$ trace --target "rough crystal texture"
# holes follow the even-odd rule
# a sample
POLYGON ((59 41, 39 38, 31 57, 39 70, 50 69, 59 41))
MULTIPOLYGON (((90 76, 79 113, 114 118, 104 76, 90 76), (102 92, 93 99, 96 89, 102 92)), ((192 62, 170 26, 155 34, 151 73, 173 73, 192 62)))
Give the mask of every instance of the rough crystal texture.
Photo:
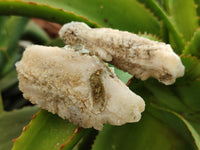
POLYGON ((114 29, 104 28, 92 29, 84 23, 75 22, 71 22, 63 26, 59 32, 60 36, 65 43, 74 46, 83 46, 90 51, 90 53, 98 56, 104 60, 109 62, 119 68, 123 70, 128 72, 138 78, 145 80, 150 77, 153 77, 157 79, 161 82, 167 85, 174 83, 176 78, 184 75, 184 67, 181 62, 180 58, 174 53, 170 45, 161 42, 153 41, 125 31, 113 30, 114 29))
POLYGON ((49 111, 49 112, 56 113, 64 119, 68 119, 75 124, 85 128, 93 127, 98 130, 102 129, 104 123, 109 123, 113 125, 121 125, 128 122, 136 122, 140 120, 141 114, 144 110, 145 104, 141 97, 135 94, 123 83, 122 83, 110 69, 110 68, 95 56, 90 56, 86 54, 80 54, 69 47, 65 48, 51 47, 47 47, 34 45, 27 48, 24 53, 21 61, 17 62, 16 64, 19 82, 19 87, 25 98, 30 100, 34 104, 36 104, 40 107, 49 111))

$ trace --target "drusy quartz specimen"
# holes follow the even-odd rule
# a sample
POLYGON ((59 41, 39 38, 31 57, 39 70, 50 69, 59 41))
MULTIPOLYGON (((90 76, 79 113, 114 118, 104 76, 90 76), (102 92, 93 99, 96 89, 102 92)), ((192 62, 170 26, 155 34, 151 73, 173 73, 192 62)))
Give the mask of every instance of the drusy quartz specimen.
POLYGON ((174 53, 170 45, 161 42, 153 41, 125 31, 121 31, 108 28, 97 28, 92 29, 84 23, 76 22, 71 22, 63 26, 59 32, 61 39, 67 44, 73 46, 82 46, 89 50, 91 54, 95 55, 108 62, 123 70, 128 72, 133 75, 137 78, 144 80, 150 77, 153 77, 157 79, 161 82, 167 85, 175 83, 175 79, 184 75, 184 67, 181 62, 179 56, 174 53))
POLYGON ((27 48, 24 53, 21 61, 17 62, 16 64, 19 82, 19 87, 25 98, 30 100, 34 104, 36 104, 40 107, 49 111, 49 112, 56 113, 64 119, 68 119, 75 124, 85 128, 93 127, 98 130, 102 129, 104 123, 109 123, 113 125, 121 125, 130 122, 136 122, 140 120, 141 114, 144 110, 145 105, 142 98, 131 91, 129 89, 123 82, 119 80, 113 71, 97 57, 86 54, 82 54, 69 47, 70 46, 64 48, 40 46, 36 45, 32 45, 27 48))

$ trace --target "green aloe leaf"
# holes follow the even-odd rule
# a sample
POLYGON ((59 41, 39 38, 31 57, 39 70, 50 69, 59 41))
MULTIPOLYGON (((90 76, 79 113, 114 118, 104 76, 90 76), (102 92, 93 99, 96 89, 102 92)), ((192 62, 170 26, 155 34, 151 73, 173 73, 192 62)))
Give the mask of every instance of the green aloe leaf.
POLYGON ((15 110, 10 112, 4 112, 0 114, 0 134, 1 132, 0 141, 0 150, 9 150, 11 149, 13 144, 13 140, 19 136, 24 126, 28 123, 31 118, 31 116, 39 109, 36 107, 27 107, 19 110, 15 110))
POLYGON ((146 110, 152 114, 154 111, 149 107, 149 103, 156 105, 156 109, 160 109, 164 112, 161 113, 159 112, 153 115, 162 120, 166 124, 170 125, 178 134, 182 136, 190 143, 194 145, 199 149, 200 124, 199 120, 200 118, 199 114, 200 110, 200 103, 199 99, 200 95, 199 92, 200 84, 199 80, 200 74, 200 62, 197 58, 190 56, 182 56, 181 58, 184 65, 186 67, 185 72, 185 77, 179 78, 175 84, 170 86, 166 86, 162 85, 155 80, 150 79, 150 80, 144 82, 138 81, 134 81, 130 85, 132 89, 138 94, 142 96, 145 100, 147 105, 146 110), (131 86, 137 86, 134 88, 131 86))
POLYGON ((169 13, 171 16, 175 26, 178 30, 183 36, 183 38, 187 41, 189 41, 198 27, 198 18, 196 10, 196 6, 195 5, 194 0, 169 0, 169 13))
POLYGON ((179 79, 178 82, 182 82, 182 83, 186 82, 190 82, 194 81, 199 80, 200 76, 200 60, 193 56, 184 56, 184 54, 181 58, 183 65, 184 63, 185 69, 185 73, 184 77, 179 79))
POLYGON ((4 71, 2 71, 5 65, 8 60, 8 56, 6 52, 6 49, 2 47, 0 47, 0 79, 3 73, 2 72, 4 71))
POLYGON ((68 150, 73 148, 74 146, 88 130, 80 128, 77 131, 77 126, 74 125, 66 120, 64 120, 57 116, 50 113, 45 110, 40 110, 31 121, 24 129, 20 137, 16 140, 12 150, 37 150, 35 149, 44 150, 49 149, 54 150, 58 150, 63 146, 62 150, 68 150))
POLYGON ((92 149, 92 145, 94 144, 97 134, 98 136, 98 131, 92 128, 90 128, 86 134, 80 141, 73 149, 74 150, 90 150, 92 149))
POLYGON ((98 23, 99 25, 107 27, 117 28, 122 30, 126 30, 138 33, 138 31, 151 33, 159 35, 159 23, 155 17, 150 13, 139 3, 135 0, 120 0, 116 1, 108 0, 100 0, 94 1, 90 0, 80 1, 82 0, 71 1, 61 0, 56 2, 51 0, 41 1, 42 0, 22 1, 8 1, 0 0, 0 14, 24 15, 28 16, 41 18, 55 22, 63 24, 72 21, 80 21, 85 22, 89 25, 99 27, 97 24, 88 20, 89 19, 98 23), (78 15, 86 16, 88 19, 87 19, 78 15), (123 17, 119 17, 123 14, 123 17), (48 15, 45 13, 48 12, 48 15))
POLYGON ((156 81, 154 80, 149 80, 145 85, 146 89, 148 89, 151 93, 152 96, 148 99, 151 101, 156 103, 161 106, 168 108, 169 108, 178 112, 191 112, 193 111, 189 109, 188 106, 187 107, 181 98, 180 100, 180 98, 174 90, 174 89, 171 85, 171 88, 166 86, 162 85, 156 81))
POLYGON ((0 16, 0 35, 2 35, 4 28, 5 23, 8 17, 6 16, 0 16))
POLYGON ((3 46, 5 42, 5 38, 4 38, 6 33, 5 29, 5 25, 8 17, 2 16, 0 16, 0 38, 1 36, 0 45, 0 76, 1 78, 1 73, 3 68, 5 64, 8 60, 6 52, 6 48, 3 46))
POLYGON ((196 146, 198 143, 198 147, 200 147, 200 141, 199 143, 200 139, 199 141, 200 133, 200 127, 199 123, 200 125, 199 119, 200 121, 200 115, 197 116, 199 117, 195 117, 195 120, 193 120, 187 119, 187 116, 186 119, 188 120, 193 129, 191 130, 194 130, 190 132, 194 132, 196 133, 191 133, 196 136, 196 144, 197 142, 196 146))
POLYGON ((200 39, 200 30, 198 29, 194 34, 194 35, 191 40, 187 45, 184 51, 182 52, 186 55, 192 55, 197 57, 200 58, 200 41, 199 43, 200 39))
MULTIPOLYGON (((195 5, 197 9, 197 13, 199 17, 200 15, 200 6, 199 8, 200 4, 200 0, 194 0, 194 1, 196 5, 195 5)), ((200 25, 200 21, 199 19, 199 23, 200 25)))
POLYGON ((200 149, 200 132, 199 121, 200 117, 198 114, 198 119, 197 118, 194 122, 194 118, 193 121, 192 121, 186 118, 190 118, 190 115, 195 115, 193 114, 186 114, 186 113, 181 115, 171 110, 160 107, 157 106, 153 104, 151 109, 151 113, 158 118, 164 122, 169 124, 176 132, 183 136, 186 140, 192 144, 193 142, 197 149, 200 149), (198 123, 197 124, 197 119, 198 121, 198 123))
POLYGON ((200 85, 200 79, 199 81, 200 75, 200 60, 194 57, 190 56, 182 56, 182 61, 185 67, 186 67, 185 72, 185 76, 177 80, 177 83, 173 85, 173 89, 176 94, 183 103, 188 106, 188 108, 192 110, 194 113, 198 113, 200 110, 200 103, 199 99, 200 95, 199 91, 200 85))
POLYGON ((6 0, 0 0, 0 14, 3 15, 17 15, 31 17, 35 17, 40 18, 54 22, 56 22, 62 24, 69 22, 74 20, 82 22, 86 22, 88 25, 97 27, 98 25, 95 23, 90 21, 86 18, 75 14, 75 13, 67 11, 64 10, 60 8, 56 8, 52 6, 44 4, 40 4, 33 2, 35 1, 29 2, 24 1, 6 0), (47 13, 48 11, 48 15, 46 15, 47 13))
POLYGON ((146 111, 154 115, 154 117, 161 119, 166 125, 170 125, 170 127, 190 143, 196 146, 198 148, 190 148, 193 149, 199 149, 200 125, 200 121, 199 123, 200 116, 198 115, 200 111, 200 103, 199 99, 200 95, 199 92, 200 84, 199 80, 200 74, 200 62, 197 58, 190 56, 182 56, 181 58, 183 63, 185 67, 185 76, 181 78, 177 79, 176 83, 170 86, 165 86, 155 80, 151 79, 144 82, 140 81, 134 79, 130 86, 133 91, 142 96, 145 100, 147 105, 146 107, 146 111), (155 114, 149 106, 149 102, 151 107, 153 103, 156 107, 156 109, 161 108, 163 113, 159 112, 155 114))
POLYGON ((139 123, 133 123, 124 125, 119 127, 115 126, 108 125, 104 126, 103 131, 99 133, 99 134, 93 147, 93 150, 108 150, 112 149, 119 150, 123 149, 130 150, 134 149, 139 150, 146 150, 150 149, 155 150, 169 150, 173 149, 180 150, 186 150, 190 149, 191 150, 193 149, 191 145, 187 142, 169 127, 168 125, 161 122, 148 113, 144 112, 142 118, 139 123))
POLYGON ((50 42, 50 38, 46 32, 42 29, 37 24, 32 21, 29 21, 29 22, 26 27, 23 34, 23 38, 26 38, 24 39, 29 40, 33 42, 34 43, 40 44, 41 45, 47 45, 45 44, 50 42))
POLYGON ((8 41, 6 46, 7 48, 6 53, 7 51, 8 55, 12 55, 13 51, 17 49, 16 48, 18 44, 18 42, 22 34, 25 27, 28 22, 28 18, 20 17, 12 17, 7 21, 6 26, 7 37, 6 37, 8 41))
POLYGON ((4 113, 4 108, 3 103, 1 91, 0 92, 0 115, 3 111, 4 113))
POLYGON ((20 39, 25 27, 28 22, 28 18, 21 17, 17 17, 13 16, 8 19, 7 20, 5 24, 4 33, 0 38, 4 40, 0 40, 0 47, 3 51, 5 56, 4 57, 6 58, 6 62, 4 62, 4 66, 1 71, 1 74, 2 76, 9 72, 12 68, 13 70, 13 63, 17 60, 19 56, 18 49, 19 45, 18 47, 19 38, 20 39))
POLYGON ((200 103, 199 99, 200 95, 199 91, 200 87, 200 81, 194 81, 196 82, 192 82, 187 84, 182 85, 184 84, 178 84, 176 85, 174 91, 175 89, 176 95, 178 95, 181 101, 186 105, 187 105, 187 107, 197 113, 200 111, 200 103))
MULTIPOLYGON (((5 37, 6 35, 5 27, 8 17, 4 16, 0 16, 0 37, 5 37)), ((3 46, 5 42, 5 38, 1 38, 0 43, 0 48, 1 50, 5 48, 1 47, 3 46)))
POLYGON ((0 91, 4 91, 10 87, 14 84, 18 82, 17 75, 17 74, 16 70, 13 70, 11 71, 1 79, 0 80, 0 91))
MULTIPOLYGON (((184 48, 184 41, 180 35, 180 34, 177 30, 172 22, 169 18, 165 11, 154 1, 156 0, 137 0, 139 1, 144 4, 145 4, 145 6, 151 10, 154 14, 156 16, 161 20, 162 20, 164 24, 165 24, 170 33, 171 41, 170 39, 170 44, 171 44, 173 48, 176 53, 181 54, 181 53, 184 48)), ((163 40, 166 41, 166 34, 163 40)), ((163 31, 163 29, 160 30, 163 31)))

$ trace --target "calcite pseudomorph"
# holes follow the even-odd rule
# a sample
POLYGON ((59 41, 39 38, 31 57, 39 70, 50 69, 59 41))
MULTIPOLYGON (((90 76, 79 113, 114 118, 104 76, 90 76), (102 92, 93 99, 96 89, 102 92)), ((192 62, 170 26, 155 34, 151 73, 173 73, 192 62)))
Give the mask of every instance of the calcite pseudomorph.
POLYGON ((16 64, 19 82, 19 87, 25 98, 30 100, 34 104, 53 113, 56 113, 64 119, 68 119, 75 124, 85 128, 93 127, 98 130, 102 129, 104 123, 108 123, 114 125, 121 125, 130 122, 136 122, 140 120, 141 114, 144 110, 145 105, 142 98, 131 91, 129 89, 123 82, 119 80, 115 74, 108 66, 95 56, 91 56, 87 54, 82 54, 69 47, 63 48, 32 45, 27 48, 24 53, 21 61, 17 62, 16 64))
POLYGON ((113 29, 107 28, 91 28, 84 23, 78 22, 72 22, 64 25, 59 32, 60 38, 67 44, 73 46, 82 46, 89 50, 91 54, 95 55, 121 69, 129 73, 142 80, 145 80, 151 77, 158 79, 161 82, 167 85, 173 84, 177 78, 184 75, 184 67, 181 62, 179 56, 174 53, 170 45, 160 42, 154 41, 144 38, 132 33, 125 31, 121 31, 113 29))

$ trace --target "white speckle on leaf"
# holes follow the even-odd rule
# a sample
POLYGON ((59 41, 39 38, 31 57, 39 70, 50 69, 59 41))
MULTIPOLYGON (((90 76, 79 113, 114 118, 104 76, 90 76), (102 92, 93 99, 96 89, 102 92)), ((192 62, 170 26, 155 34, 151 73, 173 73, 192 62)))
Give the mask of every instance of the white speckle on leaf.
POLYGON ((108 28, 103 28, 93 29, 88 26, 84 23, 76 22, 71 22, 63 26, 59 32, 61 39, 67 44, 72 46, 76 45, 83 46, 90 51, 90 53, 99 57, 105 61, 107 61, 119 68, 123 70, 128 72, 133 75, 137 78, 144 80, 148 79, 149 77, 153 77, 157 79, 161 82, 167 85, 175 83, 176 78, 180 77, 184 75, 184 67, 181 62, 179 56, 174 53, 170 45, 161 42, 153 41, 125 31, 121 31, 108 28))

